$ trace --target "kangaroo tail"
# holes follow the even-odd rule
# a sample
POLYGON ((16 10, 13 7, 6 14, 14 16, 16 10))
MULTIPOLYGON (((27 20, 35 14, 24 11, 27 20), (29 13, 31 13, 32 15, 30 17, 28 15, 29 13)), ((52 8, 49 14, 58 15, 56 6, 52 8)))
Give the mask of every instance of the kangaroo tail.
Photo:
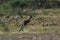
POLYGON ((20 31, 19 29, 19 33, 21 31, 23 31, 24 27, 25 26, 21 26, 20 31))

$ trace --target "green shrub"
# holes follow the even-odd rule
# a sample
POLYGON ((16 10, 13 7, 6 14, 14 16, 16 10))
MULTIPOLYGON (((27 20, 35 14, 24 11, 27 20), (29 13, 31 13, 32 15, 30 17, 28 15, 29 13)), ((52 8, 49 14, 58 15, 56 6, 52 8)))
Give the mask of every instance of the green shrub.
POLYGON ((8 25, 3 25, 3 31, 5 32, 9 32, 9 28, 8 25))

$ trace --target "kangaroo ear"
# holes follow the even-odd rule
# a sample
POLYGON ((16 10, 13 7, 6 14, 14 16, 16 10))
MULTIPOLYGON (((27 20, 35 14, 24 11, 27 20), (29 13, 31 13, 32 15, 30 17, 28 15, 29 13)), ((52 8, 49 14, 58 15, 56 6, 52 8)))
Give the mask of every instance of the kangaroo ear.
POLYGON ((30 16, 31 19, 32 17, 32 15, 28 15, 30 16))

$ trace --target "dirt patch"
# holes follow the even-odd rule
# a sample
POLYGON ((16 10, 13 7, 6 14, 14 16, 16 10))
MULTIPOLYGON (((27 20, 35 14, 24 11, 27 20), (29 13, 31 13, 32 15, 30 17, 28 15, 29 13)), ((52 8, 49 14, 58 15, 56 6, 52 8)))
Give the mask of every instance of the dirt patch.
POLYGON ((21 34, 1 34, 0 36, 0 40, 60 40, 60 34, 48 33, 23 33, 21 34))

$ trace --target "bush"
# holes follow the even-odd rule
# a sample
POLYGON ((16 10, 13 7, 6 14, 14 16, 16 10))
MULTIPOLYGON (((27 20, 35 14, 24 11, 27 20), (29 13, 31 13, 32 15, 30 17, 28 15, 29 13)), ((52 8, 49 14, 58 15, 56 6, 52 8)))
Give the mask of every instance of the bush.
POLYGON ((9 28, 7 24, 7 26, 5 25, 3 25, 3 31, 5 32, 9 32, 9 28))

